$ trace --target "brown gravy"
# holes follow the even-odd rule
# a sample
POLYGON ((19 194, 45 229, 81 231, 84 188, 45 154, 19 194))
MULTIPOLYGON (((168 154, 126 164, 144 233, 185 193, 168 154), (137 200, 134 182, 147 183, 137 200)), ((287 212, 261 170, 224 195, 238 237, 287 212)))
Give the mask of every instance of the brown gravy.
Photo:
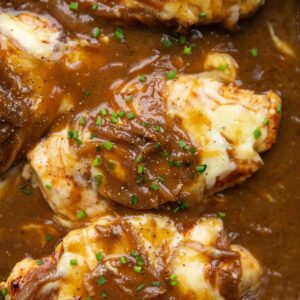
MULTIPOLYGON (((110 86, 116 81, 126 76, 134 64, 149 62, 142 70, 143 74, 156 68, 152 58, 156 55, 163 57, 165 66, 179 64, 183 72, 192 73, 200 72, 204 55, 212 49, 228 53, 236 59, 239 65, 239 75, 243 87, 262 92, 270 89, 280 91, 284 100, 282 123, 277 144, 264 156, 265 166, 254 176, 244 184, 217 195, 204 211, 209 214, 221 211, 226 213, 225 224, 229 230, 238 234, 237 242, 245 246, 257 256, 261 263, 267 270, 260 289, 255 295, 249 295, 247 299, 299 299, 300 295, 300 204, 300 194, 298 190, 300 183, 300 85, 300 3, 296 0, 270 0, 252 19, 241 21, 238 32, 229 32, 217 27, 192 29, 186 34, 195 46, 190 56, 185 56, 183 65, 178 58, 182 56, 182 46, 174 45, 166 49, 161 44, 162 34, 173 34, 172 30, 165 28, 148 28, 141 26, 123 26, 127 43, 121 43, 116 40, 105 46, 102 53, 105 67, 95 70, 91 60, 85 67, 85 72, 72 74, 60 81, 66 92, 72 92, 78 104, 75 111, 59 120, 55 126, 61 126, 67 118, 72 119, 76 113, 99 105, 99 98, 104 102, 111 97, 110 86), (277 34, 290 44, 296 52, 296 58, 286 58, 276 51, 272 43, 267 24, 272 21, 277 34), (258 57, 252 57, 248 51, 254 47, 258 49, 258 57), (88 95, 83 91, 89 91, 88 95)), ((16 262, 28 255, 38 258, 53 251, 55 243, 65 234, 65 230, 58 227, 52 220, 52 213, 39 192, 20 179, 11 183, 11 188, 1 200, 0 215, 0 280, 5 279, 16 262), (32 224, 46 224, 47 230, 28 235, 25 225, 32 224)), ((106 32, 113 33, 117 26, 112 23, 92 19, 82 15, 79 23, 72 14, 58 9, 60 1, 16 1, 0 1, 0 7, 4 9, 19 9, 47 13, 58 19, 64 26, 68 35, 89 34, 96 25, 102 28, 106 32), (46 2, 57 3, 52 6, 46 2)), ((202 207, 197 211, 188 209, 175 213, 167 207, 158 210, 171 215, 180 223, 187 224, 200 216, 204 212, 202 207)), ((120 213, 127 214, 127 209, 115 207, 120 213)))

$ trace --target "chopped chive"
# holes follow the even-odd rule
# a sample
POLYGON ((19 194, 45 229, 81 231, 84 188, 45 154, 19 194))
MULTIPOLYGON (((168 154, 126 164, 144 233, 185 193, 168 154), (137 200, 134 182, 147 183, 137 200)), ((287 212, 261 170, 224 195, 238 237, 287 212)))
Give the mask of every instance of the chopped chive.
POLYGON ((177 71, 175 70, 173 70, 168 72, 167 71, 166 76, 168 80, 172 80, 172 79, 176 78, 177 74, 177 71))
POLYGON ((151 284, 151 286, 156 287, 160 287, 161 286, 161 282, 159 281, 153 281, 151 284))
POLYGON ((120 259, 121 264, 126 264, 127 262, 127 258, 125 256, 121 256, 120 259))
POLYGON ((169 166, 171 167, 175 167, 175 161, 171 160, 172 161, 168 161, 169 166))
POLYGON ((142 266, 134 266, 134 271, 137 273, 141 273, 142 269, 142 266))
POLYGON ((180 211, 180 207, 178 206, 172 211, 175 213, 179 212, 180 211))
POLYGON ((161 132, 161 127, 159 125, 155 125, 157 126, 154 126, 155 131, 159 133, 161 132))
POLYGON ((103 180, 103 176, 101 174, 97 174, 99 175, 94 176, 94 180, 96 185, 98 186, 102 184, 103 180))
POLYGON ((100 152, 101 151, 101 147, 102 146, 98 145, 95 147, 97 152, 100 152))
POLYGON ((218 70, 223 71, 225 71, 228 66, 226 64, 222 64, 218 66, 218 70))
POLYGON ((177 275, 175 274, 171 274, 170 277, 170 285, 173 286, 177 286, 178 284, 177 275))
POLYGON ((118 123, 118 117, 119 117, 117 113, 115 112, 114 111, 111 115, 111 123, 116 124, 118 123))
POLYGON ((133 250, 133 251, 130 252, 130 256, 131 256, 135 258, 139 255, 139 253, 133 250))
POLYGON ((102 158, 100 157, 96 157, 92 162, 92 166, 97 167, 99 167, 102 163, 102 158))
POLYGON ((181 140, 180 141, 179 139, 178 144, 180 148, 184 148, 186 145, 185 141, 181 140))
POLYGON ((87 296, 85 300, 92 300, 92 299, 89 295, 88 298, 87 296))
POLYGON ((112 142, 109 141, 105 141, 107 142, 104 142, 103 146, 104 146, 106 150, 110 151, 113 147, 113 146, 112 142))
POLYGON ((137 174, 141 175, 144 171, 144 167, 141 165, 139 165, 137 169, 137 174))
POLYGON ((146 76, 144 75, 140 75, 138 79, 140 82, 145 82, 146 80, 146 76))
POLYGON ((47 184, 45 185, 46 189, 51 190, 52 190, 53 186, 51 184, 47 184))
POLYGON ((44 264, 44 261, 42 260, 36 260, 36 265, 38 265, 39 266, 44 264))
POLYGON ((153 183, 152 183, 149 188, 151 189, 149 190, 157 191, 159 187, 158 186, 157 184, 153 183))
POLYGON ((79 136, 79 132, 80 131, 76 130, 74 132, 74 139, 77 139, 79 136))
POLYGON ((98 285, 104 285, 106 282, 106 280, 104 276, 103 276, 99 277, 99 278, 97 282, 98 285))
POLYGON ((164 158, 166 158, 170 157, 170 153, 165 150, 161 152, 160 151, 160 156, 164 158))
POLYGON ((190 55, 191 54, 192 48, 188 46, 184 46, 183 54, 186 55, 190 55))
POLYGON ((75 138, 75 140, 77 144, 77 145, 81 145, 82 143, 82 142, 79 138, 75 138))
POLYGON ((269 120, 270 119, 266 118, 264 119, 262 124, 265 126, 269 125, 269 120))
POLYGON ((178 203, 180 204, 172 211, 175 213, 179 212, 180 211, 188 208, 188 204, 186 202, 183 201, 178 203))
POLYGON ((79 123, 81 126, 85 125, 85 118, 84 117, 80 117, 79 122, 79 123))
POLYGON ((277 113, 281 113, 282 111, 282 104, 280 103, 278 104, 276 109, 277 113))
POLYGON ((136 161, 137 163, 141 163, 143 159, 144 158, 142 154, 141 154, 137 156, 136 161))
POLYGON ((131 203, 132 205, 136 205, 138 200, 136 195, 132 195, 130 198, 131 203))
POLYGON ((1 294, 2 296, 6 296, 8 292, 7 288, 3 287, 1 290, 1 294))
POLYGON ((220 218, 224 219, 226 217, 226 213, 225 212, 221 212, 221 211, 217 213, 220 218))
POLYGON ((150 125, 150 123, 149 122, 141 121, 142 126, 145 127, 149 127, 150 125))
POLYGON ((144 264, 144 260, 141 254, 137 254, 136 258, 135 256, 136 261, 136 265, 139 266, 143 266, 144 264))
POLYGON ((125 111, 120 111, 118 114, 119 117, 122 118, 125 116, 125 111))
POLYGON ((202 164, 196 167, 196 171, 200 174, 203 174, 207 168, 207 165, 206 164, 202 164))
POLYGON ((136 290, 139 291, 140 291, 144 288, 145 284, 142 284, 138 286, 136 290))
POLYGON ((123 40, 125 36, 124 31, 122 28, 117 28, 117 29, 114 33, 115 38, 120 41, 121 41, 123 40))
POLYGON ((253 135, 255 139, 257 139, 261 137, 262 133, 260 128, 256 128, 253 132, 253 135))
POLYGON ((80 220, 84 219, 87 215, 85 211, 81 210, 79 211, 78 211, 76 215, 78 220, 79 218, 80 220))
POLYGON ((92 31, 92 35, 94 38, 98 38, 102 32, 102 29, 98 28, 100 27, 95 27, 92 31))
POLYGON ((92 8, 93 10, 97 10, 98 8, 98 3, 96 2, 92 4, 92 8))
POLYGON ((182 161, 175 161, 173 160, 168 162, 170 167, 178 167, 178 168, 182 166, 182 161))
POLYGON ((101 293, 101 298, 104 299, 106 299, 108 297, 108 293, 104 291, 101 293))
POLYGON ((161 40, 161 43, 163 47, 168 48, 172 46, 172 42, 168 36, 164 35, 161 40))
POLYGON ((190 149, 191 148, 187 145, 186 145, 183 147, 184 151, 189 151, 190 149))
POLYGON ((78 265, 78 260, 76 259, 70 259, 69 263, 71 264, 69 265, 76 266, 78 265))
POLYGON ((186 44, 186 40, 187 42, 186 36, 182 35, 180 35, 179 38, 179 44, 182 45, 186 44))
POLYGON ((253 57, 257 57, 258 55, 258 49, 257 48, 253 48, 249 50, 250 55, 253 57))
POLYGON ((201 12, 200 11, 199 18, 204 19, 202 18, 207 18, 207 13, 203 12, 201 12))
POLYGON ((101 108, 100 111, 101 115, 103 116, 107 115, 107 110, 105 108, 101 108))
POLYGON ((163 183, 165 182, 165 180, 163 176, 159 176, 158 178, 158 182, 163 183))
POLYGON ((137 183, 140 184, 144 183, 143 182, 143 178, 140 174, 137 179, 137 183))
POLYGON ((195 154, 197 151, 198 150, 194 147, 190 149, 190 152, 193 154, 195 154))
POLYGON ((96 121, 96 125, 99 126, 100 126, 104 123, 102 123, 102 118, 98 117, 96 121))
POLYGON ((159 143, 157 143, 154 145, 155 149, 160 149, 161 148, 161 144, 159 143))
POLYGON ((133 112, 129 112, 127 113, 127 117, 129 120, 133 120, 135 118, 135 114, 133 112))
POLYGON ((102 252, 98 252, 95 254, 97 261, 101 262, 102 261, 104 256, 103 256, 102 252))
POLYGON ((73 132, 69 130, 67 130, 67 133, 68 139, 72 139, 74 136, 73 132))
POLYGON ((78 9, 79 5, 78 2, 71 2, 69 6, 69 9, 74 11, 78 9))

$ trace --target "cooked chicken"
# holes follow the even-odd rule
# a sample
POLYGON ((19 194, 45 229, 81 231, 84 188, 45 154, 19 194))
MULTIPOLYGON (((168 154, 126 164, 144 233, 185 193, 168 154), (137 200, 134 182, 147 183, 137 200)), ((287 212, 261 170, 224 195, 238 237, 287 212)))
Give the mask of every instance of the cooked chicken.
MULTIPOLYGON (((226 84, 213 78, 204 73, 199 75, 180 75, 172 81, 168 81, 166 91, 168 98, 168 111, 171 116, 180 118, 184 127, 199 150, 201 164, 207 166, 203 174, 205 181, 205 191, 210 192, 215 192, 243 181, 255 172, 263 163, 259 153, 268 150, 275 141, 279 124, 281 108, 281 100, 274 92, 268 92, 263 95, 257 95, 253 91, 243 90, 232 84, 226 84)), ((234 77, 234 70, 229 70, 223 79, 234 77)), ((217 61, 214 53, 206 61, 217 61)), ((218 65, 229 69, 230 63, 218 65)), ((226 56, 223 61, 229 61, 226 56)))
POLYGON ((50 256, 37 260, 27 258, 16 265, 8 279, 2 286, 7 289, 6 300, 61 299, 97 299, 101 298, 116 299, 168 299, 172 296, 178 299, 201 299, 205 300, 214 299, 237 299, 247 291, 256 287, 262 274, 262 269, 259 263, 248 250, 241 246, 231 244, 228 234, 224 230, 222 221, 216 217, 203 218, 187 229, 179 231, 173 221, 167 217, 144 214, 145 215, 121 217, 110 215, 101 217, 87 227, 71 231, 57 247, 55 252, 50 256))
MULTIPOLYGON (((246 17, 254 13, 260 6, 264 4, 265 0, 177 0, 153 0, 149 1, 141 0, 116 0, 112 1, 100 0, 98 6, 92 10, 96 14, 108 18, 122 19, 127 21, 131 19, 136 19, 143 23, 150 24, 155 23, 157 20, 169 23, 175 23, 185 27, 193 25, 214 23, 218 22, 222 22, 228 27, 234 27, 240 18, 246 17)), ((87 9, 91 8, 95 1, 91 0, 80 1, 80 6, 87 9)))
MULTIPOLYGON (((0 16, 0 48, 1 66, 0 125, 0 172, 6 171, 11 165, 26 141, 26 136, 33 133, 29 126, 36 126, 35 123, 45 118, 45 108, 47 108, 47 102, 53 103, 53 97, 60 97, 61 91, 51 88, 50 66, 45 62, 42 73, 40 70, 40 61, 44 59, 48 60, 53 53, 55 48, 59 46, 59 32, 45 20, 38 17, 27 14, 22 14, 16 17, 1 13, 0 16), (25 124, 28 125, 25 129, 25 124)), ((50 121, 53 117, 49 115, 47 117, 50 121)))
POLYGON ((0 67, 1 71, 0 92, 0 174, 6 171, 11 165, 30 140, 38 139, 49 127, 58 114, 66 111, 72 107, 74 99, 65 93, 63 83, 57 81, 57 75, 61 74, 63 67, 67 70, 75 65, 76 60, 83 60, 80 41, 70 40, 65 37, 62 29, 55 20, 28 13, 21 13, 16 16, 5 13, 0 13, 0 67))
POLYGON ((184 206, 205 201, 207 195, 242 182, 256 171, 263 163, 259 153, 268 150, 275 141, 280 119, 281 99, 272 91, 260 96, 249 90, 243 90, 232 83, 236 73, 236 63, 230 56, 215 53, 208 56, 205 65, 207 72, 190 75, 181 74, 170 80, 166 80, 165 75, 157 74, 149 76, 142 82, 136 77, 115 88, 116 101, 120 106, 117 113, 105 107, 78 116, 72 124, 51 134, 27 154, 30 164, 36 174, 45 198, 62 222, 70 221, 74 222, 78 221, 78 216, 84 212, 84 217, 94 217, 106 211, 107 206, 103 199, 108 199, 136 209, 148 209, 170 201, 181 201, 184 206), (221 62, 226 63, 225 67, 220 68, 221 62), (129 95, 132 100, 127 102, 129 95))

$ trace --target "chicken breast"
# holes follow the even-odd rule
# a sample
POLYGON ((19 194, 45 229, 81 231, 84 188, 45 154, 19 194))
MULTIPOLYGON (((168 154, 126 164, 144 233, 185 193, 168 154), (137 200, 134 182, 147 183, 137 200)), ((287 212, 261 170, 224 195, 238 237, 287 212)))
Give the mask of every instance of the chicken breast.
MULTIPOLYGON (((38 71, 41 60, 48 60, 55 50, 60 47, 60 32, 47 21, 36 16, 30 15, 25 13, 15 17, 2 13, 0 16, 0 51, 1 61, 0 124, 0 172, 6 171, 11 165, 22 148, 23 144, 26 143, 26 136, 29 132, 30 126, 34 126, 35 122, 45 117, 45 109, 47 106, 47 102, 53 102, 53 97, 61 97, 60 91, 51 87, 50 70, 49 65, 45 62, 43 74, 38 71), (25 130, 25 124, 29 125, 25 130)), ((51 120, 52 116, 47 116, 51 120)))
POLYGON ((169 299, 173 296, 177 299, 226 299, 239 299, 245 292, 256 287, 262 274, 262 267, 252 254, 242 246, 232 245, 220 219, 213 217, 204 217, 187 229, 179 231, 173 221, 167 217, 145 214, 137 216, 119 217, 115 215, 107 215, 96 220, 87 227, 71 231, 57 247, 53 255, 37 260, 27 258, 16 265, 6 283, 1 284, 7 293, 5 300, 48 299, 97 299, 101 298, 114 299, 169 299))
MULTIPOLYGON (((223 22, 226 26, 231 28, 236 25, 239 19, 246 17, 254 13, 260 6, 264 4, 265 0, 248 0, 244 1, 238 0, 232 0, 228 1, 224 0, 181 0, 173 1, 153 0, 149 1, 141 0, 123 0, 107 1, 98 1, 99 5, 91 10, 96 14, 102 17, 120 19, 127 21, 132 19, 136 19, 147 24, 152 24, 158 21, 177 24, 184 27, 201 24, 205 24, 223 22)), ((80 6, 88 10, 95 2, 91 0, 80 1, 80 6)))
POLYGON ((65 83, 56 81, 59 74, 70 69, 75 65, 77 60, 84 61, 82 50, 85 46, 82 41, 72 40, 66 37, 61 26, 52 18, 24 12, 17 15, 6 13, 0 13, 0 56, 1 60, 0 67, 1 71, 0 92, 0 174, 8 170, 22 150, 26 149, 28 141, 38 139, 50 126, 56 117, 70 109, 74 104, 74 99, 65 92, 65 83))
POLYGON ((136 209, 149 209, 168 202, 178 202, 185 207, 205 202, 208 195, 244 181, 262 166, 263 162, 259 153, 268 150, 275 141, 280 119, 281 100, 273 91, 259 95, 251 91, 241 89, 232 82, 236 77, 237 63, 229 55, 212 53, 207 58, 205 64, 206 72, 189 75, 172 73, 175 77, 168 80, 165 74, 160 73, 145 77, 145 82, 135 77, 115 87, 116 102, 121 106, 116 111, 102 107, 79 115, 64 128, 52 133, 28 153, 28 160, 36 175, 45 198, 62 222, 78 222, 78 213, 84 211, 84 217, 94 217, 106 210, 105 198, 136 209), (225 69, 219 70, 220 63, 226 64, 225 69))

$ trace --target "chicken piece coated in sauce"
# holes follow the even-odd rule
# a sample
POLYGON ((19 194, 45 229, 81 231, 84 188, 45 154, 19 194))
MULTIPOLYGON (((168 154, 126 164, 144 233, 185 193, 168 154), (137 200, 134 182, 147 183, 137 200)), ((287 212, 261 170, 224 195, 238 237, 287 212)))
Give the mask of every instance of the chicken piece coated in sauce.
POLYGON ((259 153, 268 150, 275 141, 280 120, 281 100, 274 92, 259 95, 251 91, 242 89, 232 82, 236 78, 237 65, 233 58, 224 54, 213 53, 207 56, 204 68, 208 71, 198 74, 180 74, 172 73, 173 79, 159 72, 145 77, 135 77, 115 87, 114 104, 120 106, 114 110, 101 104, 97 109, 80 114, 66 127, 53 132, 28 153, 28 160, 36 175, 44 196, 62 223, 69 227, 78 222, 78 214, 84 213, 84 217, 92 218, 100 215, 107 210, 107 203, 103 200, 111 200, 135 209, 148 209, 170 202, 177 202, 184 207, 206 202, 208 195, 244 181, 262 166, 263 162, 259 153), (220 64, 226 65, 226 70, 219 70, 220 64))
POLYGON ((249 251, 242 246, 232 244, 228 235, 224 230, 221 219, 214 217, 204 217, 187 228, 179 230, 170 218, 149 214, 121 217, 114 215, 106 215, 96 220, 86 227, 71 231, 57 247, 53 255, 37 260, 27 258, 17 264, 6 282, 1 285, 7 289, 6 300, 62 299, 103 299, 171 299, 188 299, 208 300, 219 299, 238 299, 250 289, 256 289, 263 271, 259 263, 249 251))
POLYGON ((85 47, 79 41, 70 39, 65 36, 63 29, 53 18, 23 12, 17 15, 6 13, 0 13, 0 67, 1 71, 0 84, 0 174, 8 170, 13 163, 28 146, 30 142, 38 139, 47 130, 58 115, 67 111, 74 105, 74 99, 65 92, 63 83, 57 83, 57 75, 72 68, 77 59, 83 60, 81 49, 85 47))
POLYGON ((260 6, 264 4, 265 0, 199 0, 146 0, 120 0, 108 1, 104 0, 98 1, 98 6, 93 8, 94 0, 80 1, 79 8, 86 9, 92 13, 108 19, 119 19, 129 22, 133 19, 149 25, 157 23, 157 21, 172 24, 177 24, 184 27, 201 24, 206 24, 222 22, 228 27, 231 28, 235 26, 240 18, 244 18, 254 13, 260 6))

